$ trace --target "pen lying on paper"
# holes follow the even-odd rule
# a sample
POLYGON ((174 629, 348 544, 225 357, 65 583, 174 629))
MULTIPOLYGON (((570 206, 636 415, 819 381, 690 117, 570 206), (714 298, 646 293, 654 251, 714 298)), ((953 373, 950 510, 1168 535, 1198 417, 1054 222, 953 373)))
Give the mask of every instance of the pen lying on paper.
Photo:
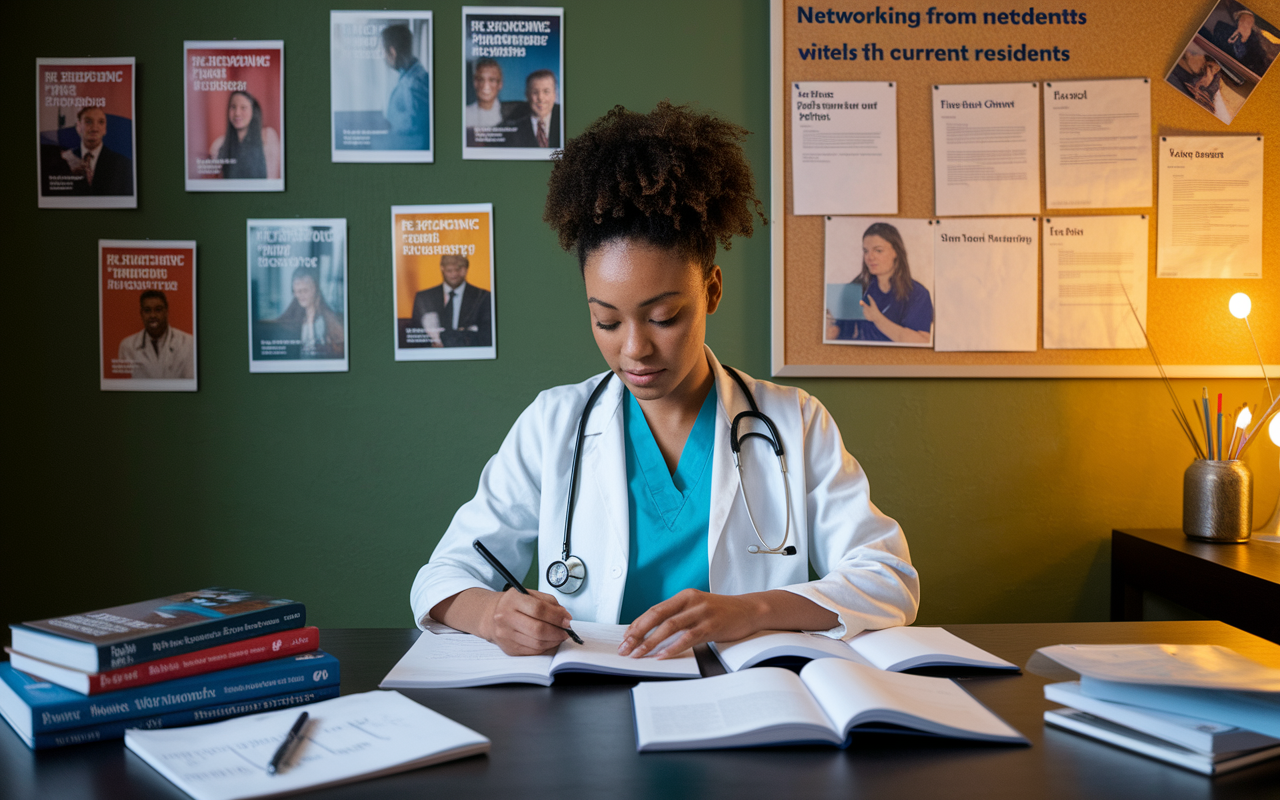
MULTIPOLYGON (((522 594, 528 595, 529 593, 523 586, 507 569, 483 544, 480 540, 476 539, 472 542, 474 547, 480 554, 499 574, 505 581, 522 594)), ((569 627, 560 628, 577 644, 584 645, 583 640, 569 627)))
POLYGON ((298 718, 273 756, 267 768, 268 774, 276 774, 301 737, 301 732, 309 717, 308 712, 303 711, 298 718))

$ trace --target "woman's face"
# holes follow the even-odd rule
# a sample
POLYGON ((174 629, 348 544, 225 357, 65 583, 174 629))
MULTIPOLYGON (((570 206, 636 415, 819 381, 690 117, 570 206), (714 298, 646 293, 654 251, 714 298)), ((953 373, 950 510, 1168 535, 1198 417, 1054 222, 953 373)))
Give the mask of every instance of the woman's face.
POLYGON ((887 240, 875 234, 864 237, 863 244, 863 261, 869 272, 875 276, 891 276, 896 268, 897 255, 891 244, 887 240))
POLYGON ((233 128, 240 132, 246 130, 252 120, 253 110, 251 101, 242 94, 234 94, 229 101, 228 118, 233 128))
POLYGON ((676 251, 629 240, 616 240, 588 254, 583 272, 595 340, 610 368, 638 400, 655 400, 666 396, 692 377, 699 362, 705 363, 704 345, 707 315, 714 312, 721 297, 721 275, 717 266, 710 280, 704 280, 702 268, 676 251))
POLYGON ((315 283, 311 280, 307 278, 301 278, 293 281, 292 285, 293 295, 301 306, 306 309, 310 309, 315 306, 317 295, 317 288, 315 283))

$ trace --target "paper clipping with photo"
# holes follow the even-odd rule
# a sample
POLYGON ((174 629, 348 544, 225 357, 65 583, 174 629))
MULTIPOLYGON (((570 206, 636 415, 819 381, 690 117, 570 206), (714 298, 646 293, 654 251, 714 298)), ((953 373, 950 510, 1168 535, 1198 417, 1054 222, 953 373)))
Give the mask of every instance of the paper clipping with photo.
POLYGON ((933 343, 934 232, 931 220, 919 219, 832 216, 825 219, 825 258, 823 342, 829 344, 912 347, 930 347, 933 343))
POLYGON ((332 162, 394 163, 429 163, 433 161, 433 20, 431 11, 330 11, 331 158, 332 162))
POLYGON ((37 58, 38 208, 137 208, 135 78, 135 58, 37 58))
POLYGON ((392 206, 393 281, 395 316, 395 361, 490 359, 496 358, 496 328, 494 312, 493 204, 392 206))
POLYGON ((190 241, 130 240, 98 240, 100 340, 100 389, 104 391, 197 391, 196 300, 196 242, 190 241))
POLYGON ((1219 0, 1183 49, 1164 80, 1188 99, 1229 126, 1272 66, 1280 50, 1280 29, 1237 0, 1219 0))
POLYGON ((348 370, 347 240, 345 219, 248 219, 247 224, 247 250, 250 352, 250 372, 335 372, 348 370))

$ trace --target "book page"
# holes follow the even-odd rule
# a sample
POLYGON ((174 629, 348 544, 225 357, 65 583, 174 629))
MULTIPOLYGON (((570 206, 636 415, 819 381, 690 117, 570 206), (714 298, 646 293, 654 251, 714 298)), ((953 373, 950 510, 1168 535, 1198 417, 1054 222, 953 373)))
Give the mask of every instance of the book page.
POLYGON ((1263 192, 1264 143, 1262 136, 1164 136, 1160 137, 1157 224, 1157 278, 1262 278, 1263 192))
POLYGON ((827 731, 834 742, 842 739, 803 683, 793 672, 777 668, 760 668, 688 682, 643 683, 633 688, 638 740, 641 747, 652 743, 710 741, 772 727, 800 725, 827 731))
POLYGON ((792 84, 792 162, 794 209, 795 215, 841 214, 896 214, 898 210, 898 160, 896 90, 891 82, 804 82, 792 84))
POLYGON ((395 692, 373 691, 316 703, 306 707, 310 716, 301 741, 276 775, 269 774, 266 768, 299 714, 296 708, 187 728, 150 731, 135 729, 126 732, 126 746, 195 800, 225 800, 281 794, 409 769, 446 758, 487 751, 489 739, 395 692))
POLYGON ((800 672, 800 677, 840 732, 865 722, 885 722, 943 735, 992 740, 1024 741, 1023 737, 951 680, 890 672, 836 659, 823 659, 811 662, 800 672))
POLYGON ((1151 102, 1149 78, 1133 79, 1054 81, 1044 83, 1044 104, 1046 208, 1149 208, 1152 204, 1151 102))
POLYGON ((654 657, 634 658, 619 655, 617 651, 628 626, 603 623, 594 623, 575 620, 572 624, 573 629, 585 642, 581 645, 568 641, 562 643, 550 667, 551 674, 572 670, 619 675, 649 675, 661 677, 683 677, 698 678, 700 674, 692 648, 674 658, 661 660, 654 657))
POLYGON ((1020 83, 947 85, 935 86, 932 93, 935 197, 935 216, 1018 215, 1038 215, 1040 210, 1039 127, 1039 88, 1035 82, 1020 83))
POLYGON ((551 656, 509 656, 496 645, 472 635, 440 635, 424 632, 378 686, 385 688, 408 688, 438 686, 472 686, 501 682, 503 678, 515 681, 541 678, 543 684, 550 684, 551 656))
POLYGON ((745 669, 772 658, 791 657, 815 659, 833 657, 869 664, 863 657, 851 649, 847 642, 820 635, 795 632, 763 631, 745 639, 724 643, 715 643, 715 648, 725 666, 731 671, 745 669))
POLYGON ((884 670, 899 670, 931 665, 970 666, 1017 669, 1016 665, 995 656, 938 627, 913 627, 892 628, 864 633, 850 640, 850 647, 862 655, 873 665, 884 670))

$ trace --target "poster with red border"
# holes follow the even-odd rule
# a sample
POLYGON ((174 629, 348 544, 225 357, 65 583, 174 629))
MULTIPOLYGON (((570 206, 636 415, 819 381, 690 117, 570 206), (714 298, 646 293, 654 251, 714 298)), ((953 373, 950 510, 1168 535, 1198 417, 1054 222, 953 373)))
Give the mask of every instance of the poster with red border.
POLYGON ((135 59, 131 57, 112 58, 36 58, 37 101, 37 191, 39 208, 137 208, 135 80, 135 59))
POLYGON ((283 41, 188 41, 184 42, 184 99, 185 187, 187 191, 283 191, 285 155, 283 41))
POLYGON ((104 391, 197 391, 196 306, 196 241, 99 240, 100 388, 104 391))

